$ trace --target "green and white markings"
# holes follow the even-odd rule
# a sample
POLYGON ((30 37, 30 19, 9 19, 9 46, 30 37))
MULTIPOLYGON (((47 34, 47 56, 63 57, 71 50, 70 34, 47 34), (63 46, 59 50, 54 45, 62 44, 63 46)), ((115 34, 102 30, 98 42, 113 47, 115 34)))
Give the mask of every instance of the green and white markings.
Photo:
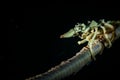
POLYGON ((74 36, 75 32, 73 29, 70 29, 70 30, 62 35, 60 35, 60 38, 69 38, 74 36))
POLYGON ((77 23, 73 29, 71 29, 67 32, 62 35, 60 35, 60 38, 68 38, 76 36, 79 32, 83 32, 82 33, 85 31, 86 27, 86 25, 84 23, 80 24, 81 23, 77 23))

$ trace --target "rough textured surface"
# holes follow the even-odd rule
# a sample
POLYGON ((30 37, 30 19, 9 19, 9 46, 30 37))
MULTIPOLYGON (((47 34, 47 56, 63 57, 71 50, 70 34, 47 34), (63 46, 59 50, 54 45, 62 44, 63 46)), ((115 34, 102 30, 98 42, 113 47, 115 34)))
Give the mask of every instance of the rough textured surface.
MULTIPOLYGON (((76 55, 69 59, 65 61, 62 61, 60 65, 58 65, 53 68, 52 68, 46 72, 42 74, 38 75, 35 76, 25 80, 59 80, 63 78, 71 75, 77 72, 88 63, 92 60, 91 57, 91 56, 90 52, 88 48, 84 47, 81 51, 80 49, 80 52, 76 53, 76 55)), ((97 40, 93 43, 95 43, 93 46, 93 50, 95 51, 95 55, 96 55, 101 52, 103 44, 102 46, 102 43, 97 40)), ((120 27, 117 27, 115 31, 116 36, 115 39, 119 38, 120 36, 120 27)))

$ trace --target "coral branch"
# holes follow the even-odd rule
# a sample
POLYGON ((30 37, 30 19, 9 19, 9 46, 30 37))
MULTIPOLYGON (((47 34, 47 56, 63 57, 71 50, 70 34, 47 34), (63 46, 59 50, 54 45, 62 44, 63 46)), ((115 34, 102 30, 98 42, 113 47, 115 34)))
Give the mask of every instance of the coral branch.
MULTIPOLYGON (((91 54, 89 48, 85 47, 83 47, 81 51, 80 49, 80 52, 76 53, 76 55, 69 59, 65 61, 63 61, 58 65, 52 68, 46 72, 45 73, 34 76, 27 79, 25 80, 60 80, 75 73, 76 73, 86 65, 90 62, 92 61, 91 54)), ((94 53, 94 55, 96 55, 100 53, 102 49, 103 51, 104 47, 103 43, 99 40, 98 39, 94 41, 92 49, 93 49, 94 53)), ((115 29, 115 35, 116 35, 113 41, 112 42, 120 37, 120 24, 118 28, 117 26, 115 29)), ((107 35, 110 36, 111 36, 111 34, 107 35)))

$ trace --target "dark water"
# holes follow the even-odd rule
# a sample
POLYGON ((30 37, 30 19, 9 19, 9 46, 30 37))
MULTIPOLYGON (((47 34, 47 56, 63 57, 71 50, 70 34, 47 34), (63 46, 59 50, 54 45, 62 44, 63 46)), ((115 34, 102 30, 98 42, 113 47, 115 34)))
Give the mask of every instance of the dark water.
MULTIPOLYGON (((47 70, 53 66, 57 65, 58 64, 63 60, 65 60, 73 56, 77 52, 85 45, 78 46, 77 44, 78 38, 62 39, 59 38, 60 35, 68 30, 73 27, 78 22, 82 22, 86 23, 89 20, 94 20, 98 21, 99 19, 114 20, 120 20, 119 13, 117 12, 117 8, 109 7, 101 7, 97 6, 85 7, 73 4, 59 5, 61 4, 48 4, 50 5, 39 7, 41 8, 31 8, 11 9, 10 8, 9 13, 8 38, 8 49, 9 53, 7 53, 4 55, 2 55, 2 58, 6 59, 5 64, 7 64, 7 68, 8 78, 10 80, 24 80, 24 79, 37 74, 45 72, 47 70), (16 32, 11 28, 15 27, 16 32)), ((112 48, 104 50, 103 55, 97 57, 97 61, 96 61, 85 67, 77 74, 74 76, 68 78, 65 80, 77 80, 82 78, 89 79, 93 79, 96 77, 94 76, 101 77, 102 80, 105 76, 108 77, 112 77, 105 74, 112 75, 117 74, 119 73, 116 73, 120 71, 119 67, 119 47, 120 47, 119 43, 120 43, 119 39, 114 43, 112 48)), ((116 77, 118 76, 113 76, 116 77)))

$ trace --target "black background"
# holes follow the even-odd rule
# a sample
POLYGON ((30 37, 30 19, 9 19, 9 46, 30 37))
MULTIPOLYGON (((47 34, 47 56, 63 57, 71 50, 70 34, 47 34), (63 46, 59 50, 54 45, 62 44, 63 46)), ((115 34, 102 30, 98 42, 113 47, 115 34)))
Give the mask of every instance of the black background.
MULTIPOLYGON (((98 21, 99 19, 112 20, 120 20, 119 14, 118 10, 120 9, 117 7, 113 7, 113 6, 109 4, 109 6, 105 4, 85 4, 80 3, 82 4, 77 3, 79 4, 47 4, 38 8, 11 8, 7 11, 9 12, 8 17, 9 24, 8 25, 8 51, 10 52, 3 56, 7 60, 5 64, 7 64, 7 68, 8 80, 24 80, 24 79, 34 75, 42 73, 46 71, 52 67, 59 64, 62 60, 65 60, 73 56, 77 52, 84 46, 86 45, 86 44, 79 46, 77 44, 78 38, 60 39, 59 36, 70 29, 74 27, 74 25, 78 22, 83 23, 81 22, 87 23, 88 20, 94 20, 98 21), (15 27, 15 32, 13 28, 13 27, 15 27)), ((90 65, 86 66, 79 72, 74 76, 69 77, 65 80, 69 80, 88 79, 97 79, 96 77, 103 79, 105 78, 103 77, 112 78, 118 78, 120 77, 116 75, 118 75, 120 70, 119 67, 120 62, 119 61, 119 47, 120 39, 118 39, 113 45, 110 49, 105 49, 102 56, 97 56, 97 60, 92 62, 90 65)))

